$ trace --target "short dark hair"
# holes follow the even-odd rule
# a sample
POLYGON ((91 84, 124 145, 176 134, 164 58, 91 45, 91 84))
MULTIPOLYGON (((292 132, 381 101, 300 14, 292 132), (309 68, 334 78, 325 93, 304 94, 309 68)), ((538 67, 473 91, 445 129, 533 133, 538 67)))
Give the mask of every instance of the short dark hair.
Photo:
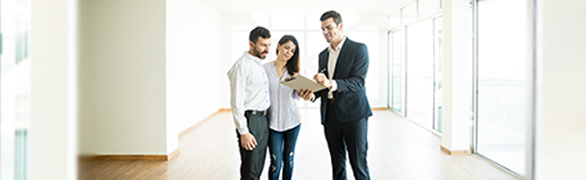
POLYGON ((320 16, 320 21, 324 21, 330 18, 333 18, 334 21, 338 26, 341 22, 342 24, 342 19, 341 15, 337 12, 333 10, 331 10, 322 14, 321 18, 320 16))
POLYGON ((250 32, 249 39, 251 41, 254 43, 256 43, 260 37, 264 38, 264 39, 272 37, 269 31, 269 30, 261 26, 258 26, 255 28, 250 32))
MULTIPOLYGON (((299 56, 300 52, 299 53, 300 49, 298 42, 294 36, 290 35, 285 35, 279 40, 278 44, 281 45, 282 45, 290 41, 296 46, 296 48, 294 54, 287 62, 285 66, 286 66, 288 72, 292 77, 295 73, 299 72, 300 66, 299 64, 300 60, 299 56)), ((277 51, 277 56, 279 51, 277 47, 276 53, 277 51)))

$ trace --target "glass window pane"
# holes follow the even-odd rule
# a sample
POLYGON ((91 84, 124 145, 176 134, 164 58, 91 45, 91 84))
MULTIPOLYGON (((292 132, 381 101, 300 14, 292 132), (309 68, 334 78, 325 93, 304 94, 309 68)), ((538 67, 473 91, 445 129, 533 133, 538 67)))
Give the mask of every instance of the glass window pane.
POLYGON ((392 82, 392 109, 400 114, 404 116, 405 114, 405 77, 405 68, 404 47, 405 43, 404 36, 404 30, 399 30, 392 33, 393 38, 392 45, 392 77, 393 75, 392 82))
POLYGON ((432 129, 433 119, 433 110, 434 106, 433 101, 434 94, 433 79, 434 68, 433 41, 433 24, 432 20, 426 20, 407 27, 407 99, 407 118, 408 118, 427 128, 432 129))
POLYGON ((440 1, 438 0, 420 0, 418 1, 419 11, 419 17, 423 17, 438 13, 440 12, 440 1))
POLYGON ((525 173, 525 116, 527 107, 525 99, 528 86, 525 76, 525 67, 530 66, 527 62, 526 35, 526 25, 527 15, 525 10, 527 6, 526 1, 490 0, 492 1, 479 1, 478 10, 478 95, 477 119, 478 118, 477 152, 503 166, 521 175, 525 173))
POLYGON ((266 14, 262 13, 255 13, 254 15, 253 13, 252 19, 256 27, 257 26, 269 27, 269 22, 270 16, 266 14))
POLYGON ((377 44, 378 40, 378 32, 376 28, 368 27, 359 27, 354 31, 348 34, 348 38, 353 40, 359 42, 366 44, 368 50, 369 62, 369 66, 367 76, 365 80, 365 85, 367 96, 370 98, 377 99, 379 96, 379 85, 378 81, 379 77, 378 70, 379 66, 378 65, 378 48, 377 44))
POLYGON ((435 94, 434 92, 435 97, 434 106, 434 129, 442 133, 442 121, 443 89, 443 75, 442 77, 443 69, 443 52, 442 31, 443 25, 441 16, 438 18, 434 19, 434 57, 435 61, 434 65, 435 71, 434 80, 435 94))
MULTIPOLYGON (((308 53, 306 58, 314 57, 315 55, 316 59, 319 53, 327 48, 328 44, 324 36, 321 31, 308 31, 307 34, 307 49, 308 53)), ((313 71, 317 72, 317 62, 314 64, 316 65, 314 70, 313 71)))
MULTIPOLYGON (((272 14, 270 19, 271 25, 271 30, 301 30, 305 29, 305 17, 303 14, 299 13, 279 13, 275 14, 272 14)), ((319 21, 315 22, 319 24, 319 21)))
POLYGON ((401 10, 402 14, 402 23, 409 23, 417 19, 417 8, 416 4, 418 3, 413 2, 405 7, 401 10))
POLYGON ((391 29, 396 27, 400 25, 401 25, 401 15, 400 11, 396 11, 398 12, 391 14, 388 18, 388 28, 391 29))
POLYGON ((360 20, 360 16, 358 13, 344 12, 340 12, 340 13, 342 17, 343 23, 344 25, 343 30, 347 30, 352 28, 350 27, 356 26, 358 25, 360 20))
POLYGON ((393 96, 393 56, 392 58, 393 52, 393 34, 394 33, 390 32, 387 35, 387 44, 388 42, 387 57, 387 82, 388 86, 387 91, 387 107, 392 110, 393 96))
POLYGON ((22 180, 27 179, 28 169, 28 140, 30 117, 30 86, 31 62, 29 54, 29 45, 30 9, 28 0, 9 1, 2 1, 2 6, 0 6, 0 32, 2 32, 0 62, 1 71, 0 76, 0 171, 0 179, 9 179, 22 180))
POLYGON ((317 30, 321 31, 321 25, 320 18, 322 14, 323 13, 310 13, 306 15, 306 21, 305 21, 307 29, 310 30, 317 30))

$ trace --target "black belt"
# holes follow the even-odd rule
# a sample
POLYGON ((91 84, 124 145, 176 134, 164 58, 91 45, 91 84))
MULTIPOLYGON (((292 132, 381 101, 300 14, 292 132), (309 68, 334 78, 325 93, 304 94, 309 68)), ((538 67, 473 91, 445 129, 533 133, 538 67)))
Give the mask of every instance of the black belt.
POLYGON ((253 115, 259 115, 263 116, 267 114, 267 111, 262 111, 252 110, 248 110, 244 112, 249 113, 253 115))
POLYGON ((334 99, 328 99, 328 102, 332 104, 334 103, 334 99))

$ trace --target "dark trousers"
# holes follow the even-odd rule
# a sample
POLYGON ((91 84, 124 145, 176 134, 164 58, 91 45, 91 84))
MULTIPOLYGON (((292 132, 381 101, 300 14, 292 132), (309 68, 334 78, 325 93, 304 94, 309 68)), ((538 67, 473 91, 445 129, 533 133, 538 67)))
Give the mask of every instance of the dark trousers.
POLYGON ((238 141, 238 145, 240 150, 241 158, 241 163, 240 172, 242 180, 259 180, 264 166, 269 135, 268 118, 264 115, 253 115, 247 111, 244 116, 247 118, 248 124, 249 132, 253 135, 257 142, 257 146, 251 151, 246 150, 241 146, 240 139, 240 135, 237 131, 238 141))
POLYGON ((279 132, 270 130, 269 141, 269 148, 271 159, 271 163, 269 175, 269 180, 278 180, 282 163, 283 163, 283 175, 282 173, 283 180, 291 180, 293 171, 294 161, 295 147, 301 125, 297 126, 284 132, 279 132))
MULTIPOLYGON (((327 111, 326 120, 324 124, 324 130, 330 153, 334 180, 347 180, 346 171, 346 150, 347 150, 351 166, 356 180, 369 180, 370 177, 366 159, 368 146, 367 137, 368 126, 367 122, 367 118, 363 118, 357 121, 346 123, 340 123, 336 118, 334 109, 328 106, 327 111)), ((340 119, 345 117, 336 117, 340 119)))

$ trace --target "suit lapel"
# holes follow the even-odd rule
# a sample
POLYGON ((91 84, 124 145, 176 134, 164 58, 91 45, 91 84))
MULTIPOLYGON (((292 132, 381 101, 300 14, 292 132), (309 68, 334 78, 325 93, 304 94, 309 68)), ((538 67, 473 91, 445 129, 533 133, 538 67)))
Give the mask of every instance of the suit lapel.
POLYGON ((326 49, 323 54, 324 54, 321 61, 318 63, 320 63, 319 68, 320 66, 319 71, 320 71, 325 68, 327 70, 323 73, 327 76, 326 77, 330 78, 328 76, 329 72, 327 71, 330 71, 326 68, 329 66, 327 66, 329 59, 329 52, 327 48, 326 49))

